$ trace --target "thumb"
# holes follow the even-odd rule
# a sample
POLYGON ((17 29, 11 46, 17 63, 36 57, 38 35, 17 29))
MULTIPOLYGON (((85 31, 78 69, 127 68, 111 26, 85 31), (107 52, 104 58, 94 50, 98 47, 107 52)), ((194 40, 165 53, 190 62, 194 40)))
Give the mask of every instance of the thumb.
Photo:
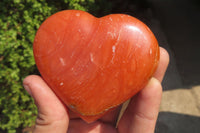
POLYGON ((57 97, 54 93, 48 86, 41 77, 35 75, 31 75, 31 76, 26 77, 23 82, 24 87, 27 91, 33 98, 38 109, 38 116, 36 120, 36 124, 34 130, 35 133, 47 133, 45 132, 52 133, 50 132, 54 133, 57 132, 62 133, 67 132, 68 125, 69 121, 69 117, 67 112, 67 108, 63 104, 57 97))

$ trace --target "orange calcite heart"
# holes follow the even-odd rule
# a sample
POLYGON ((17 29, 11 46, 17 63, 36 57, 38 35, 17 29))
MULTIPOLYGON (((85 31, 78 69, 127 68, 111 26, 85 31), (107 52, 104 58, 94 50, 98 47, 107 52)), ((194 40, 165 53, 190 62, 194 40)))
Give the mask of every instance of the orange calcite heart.
POLYGON ((143 23, 137 19, 128 15, 120 14, 114 14, 99 18, 93 16, 86 12, 75 10, 66 10, 57 13, 51 16, 42 24, 37 32, 33 45, 35 61, 40 72, 45 81, 60 99, 66 104, 68 108, 75 112, 84 120, 88 122, 93 122, 102 116, 111 109, 119 105, 134 95, 144 87, 155 71, 159 60, 159 48, 157 40, 149 28, 143 23))

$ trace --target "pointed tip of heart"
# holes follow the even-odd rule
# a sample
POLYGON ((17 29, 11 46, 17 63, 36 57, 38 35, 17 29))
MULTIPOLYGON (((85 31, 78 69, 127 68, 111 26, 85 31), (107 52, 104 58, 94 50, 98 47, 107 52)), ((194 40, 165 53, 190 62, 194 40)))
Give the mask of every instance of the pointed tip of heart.
POLYGON ((107 114, 111 111, 116 109, 116 107, 113 107, 111 108, 106 111, 101 112, 100 114, 92 115, 82 115, 79 113, 76 114, 83 120, 88 123, 91 123, 97 121, 97 120, 102 118, 103 116, 107 114))
POLYGON ((97 115, 89 116, 85 116, 78 114, 81 119, 88 123, 91 123, 96 121, 100 118, 104 116, 107 112, 105 112, 97 115))

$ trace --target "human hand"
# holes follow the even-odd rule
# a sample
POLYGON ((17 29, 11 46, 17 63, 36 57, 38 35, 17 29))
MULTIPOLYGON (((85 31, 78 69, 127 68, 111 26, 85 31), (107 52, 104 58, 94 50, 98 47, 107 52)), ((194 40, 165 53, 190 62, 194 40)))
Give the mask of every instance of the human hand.
POLYGON ((161 82, 163 78, 169 62, 169 56, 167 52, 162 48, 160 48, 160 61, 157 69, 153 77, 149 82, 145 88, 141 90, 138 94, 131 99, 129 104, 118 124, 117 128, 115 127, 120 110, 120 107, 118 107, 108 113, 104 116, 98 120, 94 122, 89 124, 85 122, 81 119, 75 114, 66 108, 66 107, 48 86, 41 77, 34 75, 29 76, 25 78, 23 83, 25 88, 28 92, 33 98, 38 109, 38 116, 35 124, 34 133, 66 133, 66 132, 71 133, 132 133, 153 133, 155 129, 156 122, 158 115, 160 103, 161 102, 162 90, 161 82))

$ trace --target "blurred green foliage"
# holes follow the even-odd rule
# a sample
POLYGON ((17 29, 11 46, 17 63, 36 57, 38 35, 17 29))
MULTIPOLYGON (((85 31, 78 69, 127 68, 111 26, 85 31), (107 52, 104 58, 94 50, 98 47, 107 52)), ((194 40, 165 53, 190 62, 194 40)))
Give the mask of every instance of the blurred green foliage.
POLYGON ((104 0, 57 0, 59 1, 51 0, 1 0, 0 3, 0 131, 4 130, 9 133, 15 133, 17 128, 21 128, 33 125, 37 114, 37 111, 33 100, 25 91, 22 86, 22 82, 25 77, 30 74, 38 74, 38 73, 33 56, 32 48, 32 44, 34 39, 35 34, 41 23, 49 16, 56 12, 67 9, 75 9, 87 11, 97 16, 104 15, 107 11, 108 13, 111 6, 111 3, 104 0))

